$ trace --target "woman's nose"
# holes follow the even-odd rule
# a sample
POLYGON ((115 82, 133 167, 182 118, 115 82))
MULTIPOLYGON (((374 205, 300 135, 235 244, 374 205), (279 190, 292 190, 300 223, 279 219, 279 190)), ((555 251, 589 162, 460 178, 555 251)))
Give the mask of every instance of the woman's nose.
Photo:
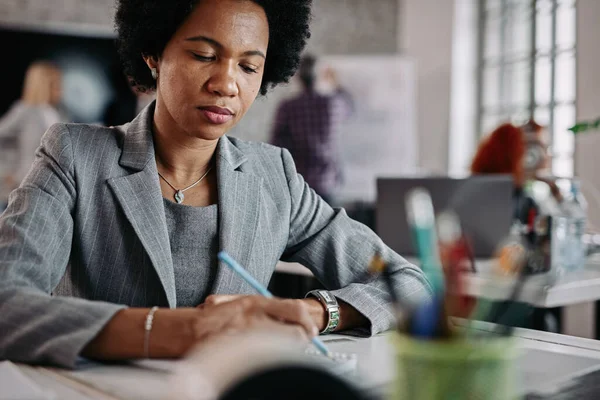
POLYGON ((208 82, 207 86, 209 91, 224 97, 231 97, 236 96, 239 92, 237 81, 237 72, 231 62, 224 62, 217 65, 213 72, 213 73, 208 82))

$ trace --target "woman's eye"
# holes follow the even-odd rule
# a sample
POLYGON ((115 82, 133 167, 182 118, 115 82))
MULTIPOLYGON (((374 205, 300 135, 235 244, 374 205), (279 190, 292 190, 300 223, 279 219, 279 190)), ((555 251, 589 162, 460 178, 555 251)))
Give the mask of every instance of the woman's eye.
POLYGON ((242 64, 241 68, 247 73, 256 73, 258 72, 257 68, 250 67, 248 66, 243 66, 242 64))
POLYGON ((213 56, 204 56, 194 53, 192 53, 194 57, 195 58, 200 61, 212 61, 216 58, 213 56))

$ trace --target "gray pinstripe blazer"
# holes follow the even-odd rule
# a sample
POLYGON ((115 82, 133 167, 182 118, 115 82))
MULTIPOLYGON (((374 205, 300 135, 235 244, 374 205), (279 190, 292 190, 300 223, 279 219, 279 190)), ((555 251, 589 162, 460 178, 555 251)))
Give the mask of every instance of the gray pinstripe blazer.
MULTIPOLYGON (((0 219, 0 359, 73 367, 79 352, 122 307, 177 306, 172 258, 155 160, 151 128, 154 108, 151 104, 132 122, 123 126, 108 128, 86 125, 56 124, 45 134, 31 170, 20 187, 11 194, 8 207, 0 219)), ((264 285, 268 284, 278 259, 300 262, 310 268, 317 278, 339 298, 352 305, 371 321, 371 334, 388 329, 393 322, 382 283, 357 281, 376 250, 394 264, 394 278, 399 291, 408 301, 417 301, 430 293, 430 287, 420 271, 386 247, 372 231, 349 218, 344 211, 332 209, 313 192, 296 172, 292 158, 287 151, 267 144, 247 142, 225 136, 219 141, 216 161, 219 204, 219 248, 227 251, 264 285)), ((212 293, 254 294, 254 290, 224 266, 219 266, 212 293)))

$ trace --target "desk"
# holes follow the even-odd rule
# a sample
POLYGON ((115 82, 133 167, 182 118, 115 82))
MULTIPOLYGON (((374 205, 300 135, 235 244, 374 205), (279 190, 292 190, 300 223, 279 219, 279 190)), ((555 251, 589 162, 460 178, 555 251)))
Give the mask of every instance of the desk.
MULTIPOLYGON (((588 338, 595 338, 595 301, 600 299, 600 257, 594 256, 588 260, 585 267, 579 271, 567 275, 552 282, 547 275, 540 275, 529 277, 518 300, 540 308, 563 307, 563 321, 561 333, 576 336, 588 338)), ((468 295, 493 300, 502 300, 508 298, 513 286, 512 279, 493 276, 494 260, 477 260, 478 272, 466 275, 466 285, 465 289, 468 295)), ((309 270, 300 264, 279 263, 276 268, 276 272, 306 276, 313 276, 309 270)), ((409 262, 416 263, 416 259, 407 258, 409 262)))
MULTIPOLYGON (((76 371, 67 371, 49 368, 22 366, 18 367, 43 388, 55 392, 58 399, 70 400, 109 399, 126 399, 163 400, 168 398, 169 389, 168 380, 169 375, 168 368, 161 369, 159 364, 148 366, 142 362, 138 364, 115 366, 96 364, 87 365, 76 371)), ((569 357, 584 360, 578 366, 579 370, 600 367, 600 342, 592 340, 523 329, 516 329, 515 334, 520 347, 529 352, 524 369, 528 365, 531 370, 521 385, 521 391, 528 392, 534 389, 547 389, 554 386, 556 379, 564 379, 566 375, 573 372, 568 370, 570 362, 565 360, 569 357)), ((332 351, 351 352, 357 354, 359 379, 352 380, 363 389, 372 393, 383 394, 394 376, 394 361, 387 334, 365 339, 334 335, 325 338, 332 351)), ((483 331, 490 331, 494 325, 485 323, 476 323, 476 329, 483 331)))

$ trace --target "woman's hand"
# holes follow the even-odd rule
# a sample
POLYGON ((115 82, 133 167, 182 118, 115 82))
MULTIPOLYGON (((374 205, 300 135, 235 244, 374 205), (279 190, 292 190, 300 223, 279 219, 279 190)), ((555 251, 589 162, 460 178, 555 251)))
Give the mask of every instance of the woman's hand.
MULTIPOLYGON (((317 332, 324 330, 328 321, 327 313, 320 301, 313 297, 296 300, 282 300, 286 306, 293 307, 301 307, 307 311, 313 324, 317 328, 317 332)), ((369 327, 369 321, 353 307, 339 299, 338 300, 341 318, 340 323, 335 331, 338 331, 358 327, 369 327)), ((212 295, 207 297, 206 301, 202 304, 197 308, 208 308, 249 297, 255 296, 233 295, 212 295)))
POLYGON ((310 313, 308 304, 300 300, 294 300, 271 298, 260 296, 213 295, 208 297, 204 303, 198 307, 198 314, 192 325, 192 331, 196 341, 201 341, 213 335, 240 332, 251 330, 261 330, 276 331, 296 336, 304 340, 317 335, 319 331, 310 313))
MULTIPOLYGON (((324 329, 327 322, 325 309, 319 301, 313 298, 305 298, 307 299, 295 300, 286 300, 286 304, 291 304, 300 303, 299 307, 306 308, 313 322, 317 329, 317 334, 324 329)), ((206 298, 205 302, 199 305, 198 308, 208 307, 217 305, 250 296, 242 295, 211 295, 206 298)))

